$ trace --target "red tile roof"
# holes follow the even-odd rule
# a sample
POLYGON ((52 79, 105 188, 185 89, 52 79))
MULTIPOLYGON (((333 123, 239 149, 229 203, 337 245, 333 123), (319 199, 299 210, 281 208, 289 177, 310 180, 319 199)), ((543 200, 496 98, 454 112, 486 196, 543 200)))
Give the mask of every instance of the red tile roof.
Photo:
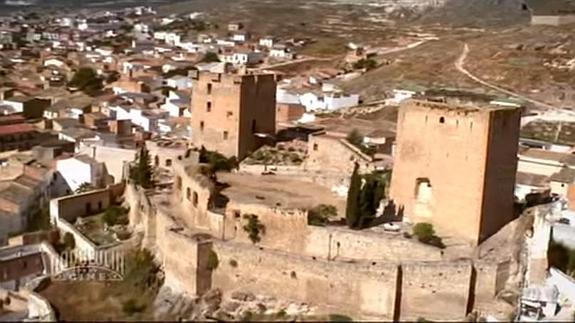
POLYGON ((0 135, 4 135, 21 133, 30 132, 34 130, 34 128, 31 124, 22 123, 20 124, 4 125, 0 126, 0 135))

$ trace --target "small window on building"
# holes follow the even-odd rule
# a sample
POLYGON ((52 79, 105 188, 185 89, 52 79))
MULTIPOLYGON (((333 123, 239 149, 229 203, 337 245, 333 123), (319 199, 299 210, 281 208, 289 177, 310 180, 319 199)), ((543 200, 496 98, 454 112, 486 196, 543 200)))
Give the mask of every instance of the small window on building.
POLYGON ((444 122, 445 124, 445 118, 444 117, 440 117, 439 122, 443 124, 444 122))
POLYGON ((317 151, 318 149, 318 144, 316 143, 314 143, 313 148, 314 151, 317 151))
POLYGON ((226 140, 228 139, 228 131, 224 131, 223 134, 223 139, 226 140))
POLYGON ((198 194, 195 192, 193 192, 193 206, 197 206, 198 204, 198 194))
POLYGON ((206 110, 207 112, 211 112, 212 104, 210 101, 208 101, 206 106, 206 110))
POLYGON ((228 118, 232 116, 233 116, 233 112, 229 111, 226 113, 226 115, 228 118))
POLYGON ((191 190, 192 189, 188 188, 186 190, 186 196, 187 200, 191 200, 191 190))
POLYGON ((207 85, 207 93, 209 96, 212 92, 212 85, 213 84, 209 83, 207 85))
POLYGON ((170 167, 172 164, 172 160, 170 159, 166 159, 165 164, 165 166, 170 167))
POLYGON ((204 121, 201 121, 200 124, 200 131, 203 131, 204 129, 204 121))

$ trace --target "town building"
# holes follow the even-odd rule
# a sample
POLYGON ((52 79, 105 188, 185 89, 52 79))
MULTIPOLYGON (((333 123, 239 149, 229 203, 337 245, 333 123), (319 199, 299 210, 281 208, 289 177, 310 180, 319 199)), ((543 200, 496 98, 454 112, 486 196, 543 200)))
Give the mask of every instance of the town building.
POLYGON ((566 0, 527 0, 527 4, 531 12, 531 25, 548 25, 557 26, 575 23, 575 5, 573 5, 572 1, 566 0))

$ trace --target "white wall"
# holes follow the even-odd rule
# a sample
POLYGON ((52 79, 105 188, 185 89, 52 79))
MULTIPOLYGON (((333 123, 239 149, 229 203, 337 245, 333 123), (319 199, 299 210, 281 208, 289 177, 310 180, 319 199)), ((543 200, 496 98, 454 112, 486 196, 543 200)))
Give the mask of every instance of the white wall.
POLYGON ((96 185, 95 180, 92 176, 92 169, 91 165, 78 160, 74 158, 70 158, 68 159, 58 160, 56 166, 57 171, 59 172, 73 192, 83 183, 88 183, 96 185))

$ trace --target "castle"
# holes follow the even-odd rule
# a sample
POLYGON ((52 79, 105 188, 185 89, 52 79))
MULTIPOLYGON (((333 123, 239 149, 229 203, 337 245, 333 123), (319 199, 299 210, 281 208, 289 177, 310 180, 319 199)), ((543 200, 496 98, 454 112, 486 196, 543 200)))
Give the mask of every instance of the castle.
MULTIPOLYGON (((200 152, 189 149, 167 166, 173 176, 172 188, 146 191, 128 184, 126 199, 131 204, 130 223, 143 235, 143 246, 153 251, 161 264, 166 276, 166 284, 174 290, 190 295, 201 295, 214 288, 227 292, 243 290, 314 304, 326 312, 347 314, 357 318, 388 320, 415 320, 421 317, 434 320, 461 320, 473 311, 487 312, 497 307, 496 296, 507 288, 510 278, 522 271, 507 239, 517 234, 518 226, 513 221, 513 187, 516 163, 520 110, 486 107, 459 107, 424 101, 411 101, 400 108, 397 154, 393 171, 391 196, 396 204, 404 208, 405 222, 399 224, 400 232, 389 232, 379 226, 359 231, 336 225, 317 226, 310 223, 310 211, 319 204, 333 205, 340 220, 345 213, 345 197, 334 193, 333 185, 341 185, 341 172, 349 171, 355 161, 361 163, 362 172, 374 171, 373 161, 344 140, 319 133, 311 137, 308 154, 313 158, 298 167, 275 167, 275 176, 261 176, 267 165, 240 165, 239 171, 211 174, 200 161, 200 152), (411 222, 432 222, 440 235, 449 234, 454 243, 442 249, 424 244, 411 237, 411 222), (258 225, 255 233, 245 228, 255 219, 258 225), (210 256, 218 259, 217 268, 209 265, 210 256), (341 153, 329 156, 329 146, 341 153)), ((254 134, 273 133, 273 112, 266 111, 256 98, 276 86, 271 76, 222 76, 211 74, 195 75, 194 114, 194 144, 241 158, 260 146, 254 134), (218 125, 217 120, 228 115, 228 109, 232 109, 228 120, 218 125)))

